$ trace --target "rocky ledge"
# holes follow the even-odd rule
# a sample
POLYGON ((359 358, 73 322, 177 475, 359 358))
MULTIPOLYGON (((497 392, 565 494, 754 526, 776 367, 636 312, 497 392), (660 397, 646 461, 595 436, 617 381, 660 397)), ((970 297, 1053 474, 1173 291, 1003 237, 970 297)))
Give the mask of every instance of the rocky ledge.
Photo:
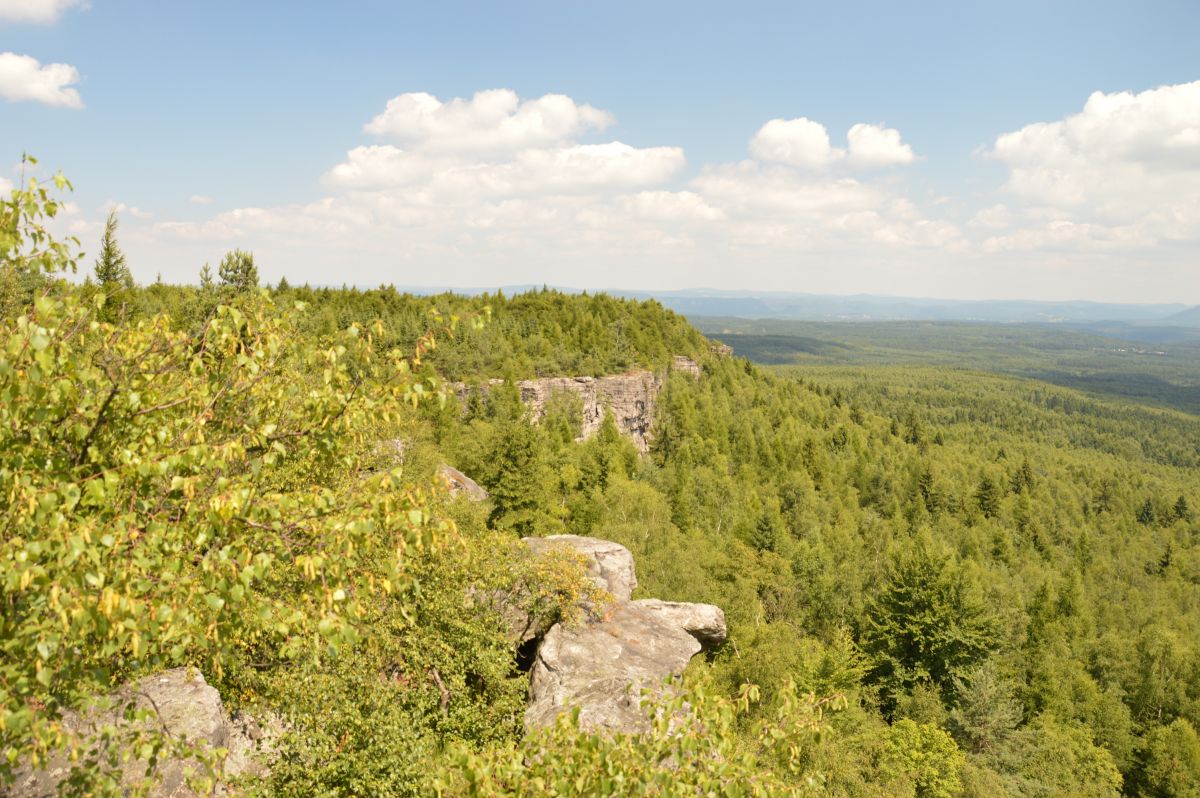
MULTIPOLYGON (((611 411, 618 429, 630 438, 641 453, 647 452, 651 441, 655 404, 663 383, 663 374, 645 370, 635 370, 624 374, 599 377, 549 377, 517 382, 521 400, 528 407, 535 421, 542 419, 549 398, 558 393, 567 393, 578 397, 582 404, 582 426, 579 440, 585 440, 596 434, 602 425, 606 410, 611 411)), ((701 366, 685 356, 674 356, 669 371, 678 371, 697 378, 701 373, 701 366)), ((463 383, 454 383, 449 386, 461 399, 465 399, 472 389, 463 383)), ((491 380, 479 388, 485 390, 503 381, 491 380)))
POLYGON ((525 719, 527 728, 551 726, 559 714, 577 708, 582 727, 635 733, 648 727, 649 716, 640 706, 643 691, 657 692, 670 676, 678 676, 697 652, 720 645, 727 637, 723 610, 712 605, 629 599, 637 583, 632 555, 625 547, 607 541, 575 535, 525 539, 536 553, 553 546, 565 546, 584 555, 589 577, 614 597, 614 601, 601 616, 572 626, 557 623, 539 641, 531 670, 530 697, 525 719))
MULTIPOLYGON (((277 720, 266 732, 255 720, 242 716, 235 718, 227 714, 218 693, 197 671, 177 668, 143 678, 123 687, 104 702, 109 709, 84 715, 68 712, 62 721, 66 731, 88 742, 95 742, 106 725, 136 733, 140 727, 124 718, 122 708, 132 701, 139 710, 152 709, 154 723, 170 736, 210 750, 224 749, 228 752, 220 774, 223 783, 241 777, 263 773, 272 739, 279 733, 277 720)), ((20 768, 8 794, 14 798, 32 798, 57 794, 59 785, 69 777, 73 765, 65 751, 55 754, 45 769, 20 768)), ((157 784, 149 794, 158 798, 183 798, 197 795, 187 785, 188 775, 202 773, 198 762, 172 758, 162 762, 156 770, 157 784)), ((145 773, 146 761, 123 757, 116 776, 125 789, 131 788, 145 773)), ((104 767, 98 763, 90 765, 80 760, 74 767, 104 767)))

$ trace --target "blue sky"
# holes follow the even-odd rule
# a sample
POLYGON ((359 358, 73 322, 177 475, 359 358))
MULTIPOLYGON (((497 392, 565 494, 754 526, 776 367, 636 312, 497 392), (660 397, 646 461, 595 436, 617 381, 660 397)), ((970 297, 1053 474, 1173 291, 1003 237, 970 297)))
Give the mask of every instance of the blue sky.
POLYGON ((486 286, 530 282, 592 288, 735 288, 940 296, 1200 302, 1200 3, 1172 3, 822 3, 161 3, 0 0, 0 74, 0 158, 14 164, 27 150, 77 185, 68 224, 91 251, 107 208, 120 209, 123 241, 139 279, 194 280, 200 264, 235 246, 254 249, 264 276, 319 283, 486 286), (429 95, 384 114, 390 99, 429 95), (558 121, 537 127, 551 105, 558 121))

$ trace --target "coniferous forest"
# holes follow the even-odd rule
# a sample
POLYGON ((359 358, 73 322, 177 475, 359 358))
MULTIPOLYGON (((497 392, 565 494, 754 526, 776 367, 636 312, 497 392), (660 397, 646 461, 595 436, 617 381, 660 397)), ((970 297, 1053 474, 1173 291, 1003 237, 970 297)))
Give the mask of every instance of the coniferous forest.
POLYGON ((661 304, 547 290, 467 297, 260 283, 253 253, 234 251, 190 285, 135 285, 124 262, 114 215, 95 259, 52 231, 65 181, 17 187, 0 207, 0 752, 0 789, 73 749, 62 794, 113 795, 135 789, 114 770, 129 757, 144 762, 147 790, 164 758, 193 756, 195 790, 213 790, 222 755, 142 724, 74 735, 62 720, 135 678, 184 665, 200 672, 232 712, 269 713, 280 725, 270 770, 221 787, 241 794, 295 796, 692 795, 967 796, 1200 796, 1200 417, 1182 410, 975 367, 803 364, 766 367, 727 353, 661 304), (519 538, 567 533, 620 542, 636 559, 640 596, 719 605, 728 616, 729 640, 694 661, 645 733, 590 732, 567 714, 551 729, 524 731, 527 681, 495 612, 469 597, 520 586, 544 616, 573 623, 589 587, 577 562, 529 559, 519 538), (560 396, 535 423, 514 384, 530 377, 614 375, 640 368, 664 374, 645 455, 608 418, 582 442, 578 407, 560 396), (448 463, 490 492, 484 503, 452 496, 436 475, 448 463), (667 370, 676 355, 696 361, 699 376, 667 370))

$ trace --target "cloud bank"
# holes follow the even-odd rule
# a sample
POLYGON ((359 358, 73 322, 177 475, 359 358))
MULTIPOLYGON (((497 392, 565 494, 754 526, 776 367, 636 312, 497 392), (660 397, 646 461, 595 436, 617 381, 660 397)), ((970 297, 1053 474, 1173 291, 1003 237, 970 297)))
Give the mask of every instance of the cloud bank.
POLYGON ((70 87, 79 81, 80 77, 76 68, 68 64, 54 63, 41 65, 34 57, 3 51, 0 55, 0 98, 15 102, 30 101, 55 106, 78 109, 83 107, 83 102, 77 90, 70 87))
POLYGON ((47 24, 56 22, 65 11, 75 7, 86 8, 88 4, 83 0, 0 0, 0 21, 26 23, 47 24))
POLYGON ((485 285, 546 282, 584 287, 664 287, 695 286, 972 296, 988 285, 987 295, 1069 297, 1105 284, 1112 295, 1091 298, 1178 299, 1176 284, 1191 281, 1191 293, 1200 293, 1192 261, 1169 246, 1200 241, 1200 82, 1133 93, 1093 94, 1078 113, 999 135, 979 154, 1005 167, 1004 181, 974 200, 931 195, 908 174, 920 158, 898 129, 874 123, 856 123, 835 143, 824 124, 802 116, 772 119, 747 132, 746 156, 737 161, 689 164, 683 149, 668 142, 638 147, 606 134, 618 124, 613 114, 556 93, 529 99, 503 88, 445 100, 423 93, 398 94, 362 127, 368 138, 324 170, 320 199, 290 206, 235 208, 195 221, 163 221, 139 227, 147 253, 194 252, 197 264, 235 245, 260 250, 264 270, 315 283, 485 285), (1146 283, 1162 288, 1156 296, 1144 293, 1146 283))

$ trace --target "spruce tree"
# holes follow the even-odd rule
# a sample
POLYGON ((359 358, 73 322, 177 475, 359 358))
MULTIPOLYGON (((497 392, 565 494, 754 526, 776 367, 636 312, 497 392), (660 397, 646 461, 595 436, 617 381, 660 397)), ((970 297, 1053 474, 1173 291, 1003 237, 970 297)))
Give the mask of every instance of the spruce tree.
POLYGON ((132 278, 127 266, 126 258, 116 239, 116 233, 118 226, 118 218, 115 211, 111 211, 108 216, 101 242, 101 249, 94 268, 96 279, 102 289, 109 292, 132 287, 132 278))

